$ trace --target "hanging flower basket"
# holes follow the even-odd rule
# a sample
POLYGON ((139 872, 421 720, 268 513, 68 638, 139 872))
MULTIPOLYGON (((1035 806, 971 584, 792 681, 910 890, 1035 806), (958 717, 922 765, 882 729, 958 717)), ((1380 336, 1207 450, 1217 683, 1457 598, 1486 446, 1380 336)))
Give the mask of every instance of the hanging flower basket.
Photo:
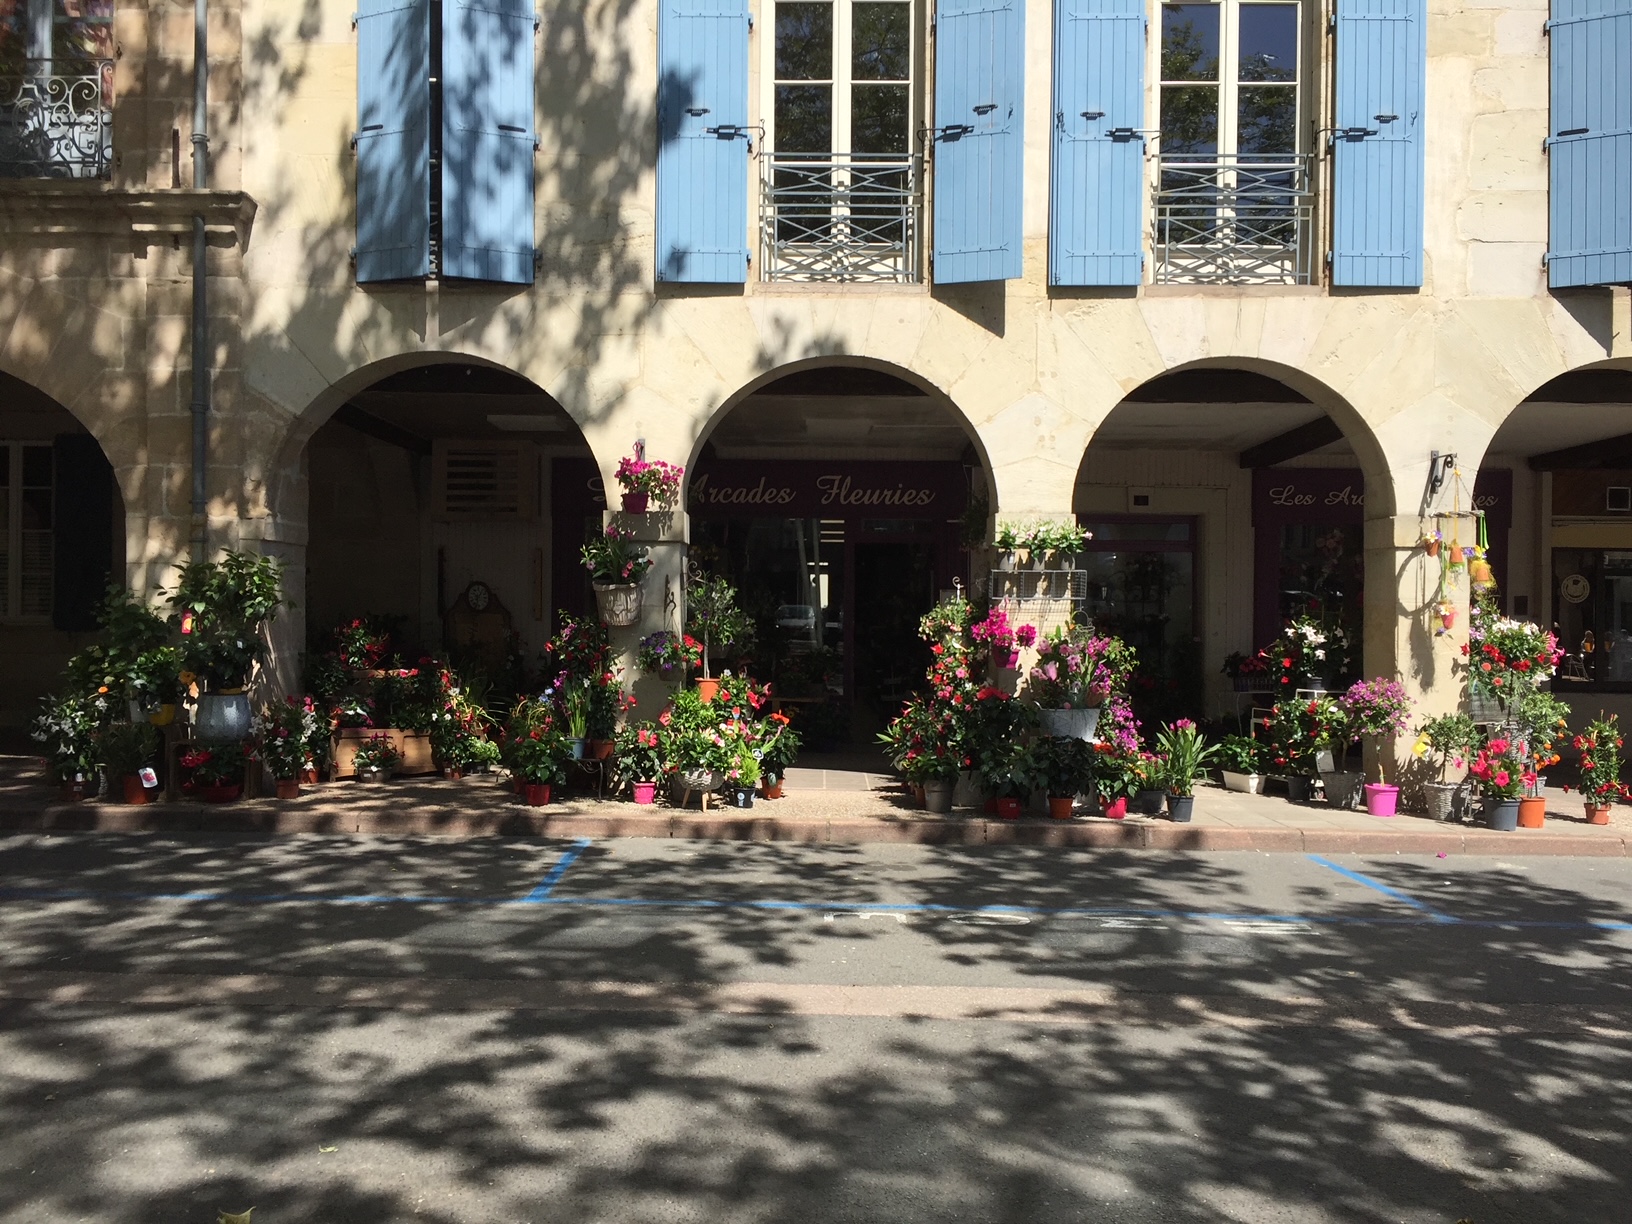
POLYGON ((638 584, 611 584, 595 582, 593 586, 601 621, 609 627, 626 627, 636 623, 641 607, 640 588, 638 584))

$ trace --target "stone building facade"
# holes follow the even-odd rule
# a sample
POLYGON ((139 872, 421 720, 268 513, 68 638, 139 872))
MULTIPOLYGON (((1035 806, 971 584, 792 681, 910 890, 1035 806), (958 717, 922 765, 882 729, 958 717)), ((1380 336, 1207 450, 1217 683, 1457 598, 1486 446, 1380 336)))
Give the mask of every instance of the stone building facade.
MULTIPOLYGON (((1018 277, 942 284, 931 265, 942 134, 934 5, 752 2, 742 185, 749 267, 741 282, 674 281, 659 264, 660 6, 656 0, 540 4, 534 50, 534 273, 530 284, 430 277, 358 283, 359 36, 349 0, 234 0, 209 6, 209 187, 191 183, 192 7, 160 0, 116 0, 111 17, 106 177, 8 173, 0 193, 0 441, 88 433, 101 447, 117 488, 110 564, 138 592, 155 593, 191 546, 190 227, 203 214, 209 235, 208 548, 259 548, 286 559, 295 608, 279 622, 280 675, 289 680, 309 630, 351 613, 398 612, 429 638, 472 581, 492 589, 526 645, 536 645, 575 584, 571 551, 633 443, 726 487, 751 470, 780 488, 802 462, 865 475, 868 463, 952 465, 993 521, 1080 518, 1102 537, 1158 520, 1186 561, 1181 619, 1210 709, 1230 708, 1222 656, 1255 647, 1280 608, 1262 531, 1297 522, 1298 474, 1306 471, 1363 569, 1365 673, 1398 676, 1433 708, 1455 705, 1465 621, 1436 637, 1428 616, 1440 575, 1417 541, 1470 503, 1478 480, 1500 484, 1508 607, 1539 618, 1555 616, 1556 542, 1606 555, 1632 545, 1618 514, 1584 494, 1578 513, 1557 515, 1553 498, 1580 470, 1532 460, 1580 446, 1607 488, 1631 424, 1632 320, 1625 286, 1549 287, 1550 153, 1548 6, 1520 0, 1427 4, 1420 286, 1337 286, 1322 255, 1334 241, 1336 60, 1329 0, 1276 5, 1148 5, 1137 284, 1061 286, 1051 274, 1051 203, 1058 204, 1058 12, 1052 0, 1022 0, 1024 80, 1017 93, 1018 277), (775 153, 796 143, 799 38, 837 28, 821 87, 858 147, 879 85, 903 84, 911 184, 904 268, 872 279, 820 268, 771 279, 774 262, 797 256, 775 153), (441 472, 470 443, 518 456, 535 484, 500 520, 451 515, 441 472), (1290 82, 1289 147, 1307 180, 1223 198, 1218 173, 1239 174, 1268 102, 1240 103, 1266 80, 1290 82), (1268 200, 1284 250, 1255 272, 1216 257, 1220 228, 1268 200), (1203 237, 1187 246, 1163 176, 1195 171, 1160 143, 1211 166, 1203 237), (904 9, 902 65, 881 76, 861 44, 904 9), (1271 8, 1291 10, 1293 73, 1261 72, 1276 56, 1271 8), (1201 47, 1201 68, 1174 57, 1186 36, 1201 47), (1436 452, 1456 462, 1430 493, 1436 452)), ((13 608, 0 633, 8 722, 20 720, 76 637, 41 611, 13 608)), ((640 631, 664 625, 685 553, 710 516, 693 498, 689 510, 635 525, 653 537, 658 558, 640 631)), ((906 520, 814 509, 835 547, 915 537, 906 520)), ((979 579, 979 565, 949 547, 921 578, 926 589, 979 579)), ((821 150, 827 175, 857 173, 850 148, 821 150)))

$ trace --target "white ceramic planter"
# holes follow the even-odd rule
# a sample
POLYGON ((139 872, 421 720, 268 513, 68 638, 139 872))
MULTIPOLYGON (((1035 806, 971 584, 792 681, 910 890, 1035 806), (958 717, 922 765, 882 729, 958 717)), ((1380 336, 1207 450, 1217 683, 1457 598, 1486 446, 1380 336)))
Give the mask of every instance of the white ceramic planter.
POLYGON ((1239 793, 1258 794, 1262 793, 1263 776, 1255 774, 1246 774, 1223 770, 1222 777, 1225 790, 1239 793))

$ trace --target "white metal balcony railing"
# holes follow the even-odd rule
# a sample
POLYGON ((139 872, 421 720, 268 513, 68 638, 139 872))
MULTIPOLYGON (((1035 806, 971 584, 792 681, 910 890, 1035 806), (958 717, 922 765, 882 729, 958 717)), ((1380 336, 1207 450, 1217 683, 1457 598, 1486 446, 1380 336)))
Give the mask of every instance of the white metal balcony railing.
POLYGON ((1312 220, 1311 159, 1307 154, 1218 156, 1163 155, 1158 158, 1154 197, 1155 283, 1312 284, 1314 266, 1312 220))
POLYGON ((826 281, 856 283, 907 283, 919 281, 922 208, 920 158, 896 154, 768 153, 761 155, 761 279, 768 281, 826 281))
POLYGON ((40 60, 26 60, 0 69, 0 178, 100 178, 108 176, 112 162, 111 131, 112 61, 77 62, 72 73, 59 70, 68 66, 40 60))

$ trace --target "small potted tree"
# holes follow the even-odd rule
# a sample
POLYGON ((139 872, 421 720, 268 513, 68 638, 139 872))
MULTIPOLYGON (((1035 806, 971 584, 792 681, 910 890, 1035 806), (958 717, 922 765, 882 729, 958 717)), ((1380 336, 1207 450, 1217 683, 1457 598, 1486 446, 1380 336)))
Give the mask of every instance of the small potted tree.
POLYGON ((1225 790, 1240 793, 1259 794, 1262 788, 1262 747, 1256 739, 1250 736, 1228 735, 1219 743, 1217 757, 1225 790))
POLYGON ((95 794, 96 752, 95 734, 101 715, 93 698, 77 696, 59 698, 47 696, 42 703, 42 710, 31 725, 31 737, 42 744, 50 775, 60 785, 63 802, 77 802, 95 794))
POLYGON ((1218 751, 1217 745, 1208 744, 1193 721, 1181 719, 1164 727, 1157 735, 1157 753, 1162 762, 1161 775, 1165 783, 1168 815, 1175 823, 1187 823, 1193 819, 1193 793, 1196 779, 1209 768, 1218 751))
POLYGON ((264 628, 282 605, 280 562, 270 556, 230 551, 217 562, 194 562, 182 567, 175 590, 169 595, 172 622, 180 629, 184 666, 200 683, 195 736, 204 743, 242 743, 251 732, 251 712, 245 692, 267 654, 264 628))
POLYGON ((1418 729, 1419 738, 1413 748, 1413 754, 1424 760, 1436 776, 1423 784, 1428 814, 1435 820, 1446 821, 1457 817, 1457 795, 1464 783, 1447 781, 1446 775, 1450 767, 1463 768, 1467 756, 1480 739, 1478 729, 1469 715, 1458 712, 1430 719, 1418 729))
POLYGON ((1487 741, 1470 767, 1470 772, 1477 781, 1484 804, 1487 827, 1499 831, 1514 831, 1517 827, 1519 800, 1523 793, 1526 780, 1526 763, 1520 754, 1517 745, 1499 734, 1487 741))
POLYGON ((148 779, 152 779, 152 786, 156 788, 157 780, 150 769, 159 749, 159 735, 149 721, 140 721, 108 723, 97 732, 95 739, 97 757, 107 779, 109 800, 142 806, 150 801, 148 779))
POLYGON ((1091 791, 1095 781, 1095 749, 1093 744, 1073 737, 1043 737, 1033 749, 1037 783, 1047 791, 1050 818, 1064 820, 1072 819, 1076 797, 1091 791))
POLYGON ((1619 779, 1620 751, 1624 744, 1616 715, 1601 716, 1590 722, 1580 735, 1574 737, 1573 745, 1579 753, 1579 775, 1586 819, 1591 824, 1608 825, 1611 803, 1627 794, 1627 787, 1619 779))
POLYGON ((1364 801, 1368 814, 1375 816, 1394 816, 1397 811, 1399 789, 1384 780, 1382 761, 1385 742, 1404 732, 1408 726, 1411 704, 1401 685, 1396 681, 1378 678, 1368 681, 1356 681, 1338 701, 1347 716, 1350 733, 1369 743, 1377 760, 1378 782, 1364 784, 1364 801))
POLYGON ((996 800, 996 813, 1002 820, 1017 820, 1021 814, 1022 800, 1029 792, 1036 778, 1036 765, 1031 748, 1013 739, 993 739, 981 743, 978 748, 977 767, 980 782, 985 792, 996 800))
POLYGON ((631 723, 622 728, 615 737, 617 769, 620 782, 630 787, 633 800, 637 805, 653 805, 659 779, 667 772, 667 762, 662 737, 657 726, 651 723, 631 723))
POLYGON ((711 576, 695 568, 690 574, 687 585, 686 632, 701 644, 701 676, 697 683, 697 691, 705 703, 712 701, 719 688, 719 681, 713 676, 712 663, 720 650, 730 646, 742 646, 749 638, 751 627, 748 618, 738 607, 736 588, 724 578, 711 576))
POLYGON ((509 764, 520 784, 520 791, 527 806, 544 806, 550 803, 552 788, 565 784, 567 763, 571 758, 570 743, 554 712, 545 701, 530 701, 523 704, 509 729, 509 764))

